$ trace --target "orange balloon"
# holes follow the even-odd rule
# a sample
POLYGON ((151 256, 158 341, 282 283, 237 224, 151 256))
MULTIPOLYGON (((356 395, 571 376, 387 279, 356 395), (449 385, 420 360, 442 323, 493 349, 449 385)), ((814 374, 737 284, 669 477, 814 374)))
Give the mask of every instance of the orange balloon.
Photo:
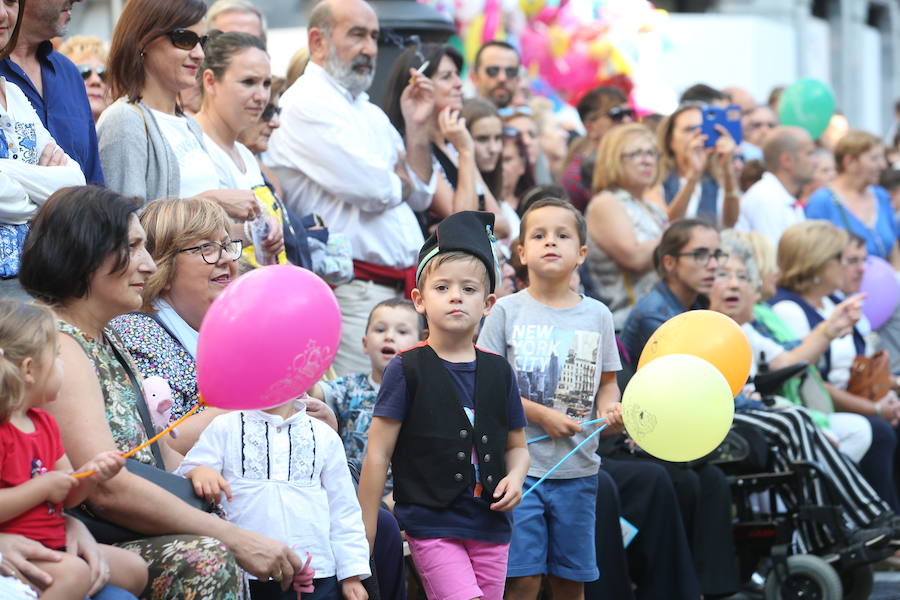
POLYGON ((749 341, 739 325, 726 315, 711 310, 691 310, 673 317, 660 326, 649 339, 641 354, 638 365, 638 369, 657 358, 672 354, 689 354, 706 360, 718 369, 726 379, 734 397, 738 394, 747 382, 752 360, 752 353, 749 341))

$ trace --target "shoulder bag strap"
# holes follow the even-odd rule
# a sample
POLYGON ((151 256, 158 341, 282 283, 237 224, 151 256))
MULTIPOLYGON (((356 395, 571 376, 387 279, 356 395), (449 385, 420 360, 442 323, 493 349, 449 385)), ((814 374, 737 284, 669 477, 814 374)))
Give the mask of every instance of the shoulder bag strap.
MULTIPOLYGON (((135 404, 139 412, 144 429, 148 439, 154 437, 155 431, 143 393, 142 388, 130 364, 110 338, 104 332, 104 339, 111 349, 117 360, 125 371, 128 376, 135 395, 135 404)), ((150 447, 157 467, 161 469, 165 470, 164 463, 158 443, 153 443, 150 447)))

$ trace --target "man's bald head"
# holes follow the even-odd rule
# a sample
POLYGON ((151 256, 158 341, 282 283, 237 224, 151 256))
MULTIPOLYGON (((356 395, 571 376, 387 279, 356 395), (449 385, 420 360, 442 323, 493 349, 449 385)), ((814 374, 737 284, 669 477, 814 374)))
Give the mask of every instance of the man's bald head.
POLYGON ((766 137, 762 148, 766 169, 782 179, 789 179, 798 189, 813 180, 815 165, 815 146, 808 132, 798 127, 780 126, 772 130, 766 137))
POLYGON ((310 60, 323 68, 354 96, 369 88, 374 75, 378 46, 379 28, 378 19, 370 5, 363 0, 322 0, 312 10, 308 25, 308 44, 310 51, 310 60))

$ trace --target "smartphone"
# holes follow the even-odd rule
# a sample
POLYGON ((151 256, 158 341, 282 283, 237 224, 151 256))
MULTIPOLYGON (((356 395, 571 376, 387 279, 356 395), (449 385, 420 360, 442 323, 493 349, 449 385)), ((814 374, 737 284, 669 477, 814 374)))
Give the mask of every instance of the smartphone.
POLYGON ((740 144, 742 139, 742 129, 741 124, 742 112, 739 106, 733 105, 723 108, 710 105, 706 105, 701 108, 702 116, 701 132, 707 136, 704 146, 709 147, 713 147, 718 139, 720 134, 715 125, 722 125, 730 134, 733 138, 736 144, 740 144))

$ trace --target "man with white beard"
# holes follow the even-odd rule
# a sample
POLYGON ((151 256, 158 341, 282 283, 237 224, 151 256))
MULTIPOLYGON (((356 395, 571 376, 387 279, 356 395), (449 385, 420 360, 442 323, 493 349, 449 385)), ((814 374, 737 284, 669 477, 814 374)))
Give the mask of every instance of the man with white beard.
POLYGON ((307 27, 310 62, 303 75, 281 98, 282 116, 281 127, 272 134, 267 161, 282 181, 287 206, 297 214, 320 214, 331 231, 345 233, 352 245, 355 280, 334 289, 342 311, 342 339, 334 365, 338 375, 367 371, 370 359, 358 350, 370 311, 379 302, 409 292, 414 282, 418 251, 424 240, 414 212, 428 210, 436 186, 427 126, 433 110, 433 85, 429 79, 411 70, 410 83, 400 99, 406 133, 403 139, 380 108, 370 102, 366 93, 374 76, 378 48, 379 24, 373 9, 363 0, 325 0, 314 7, 307 27))

